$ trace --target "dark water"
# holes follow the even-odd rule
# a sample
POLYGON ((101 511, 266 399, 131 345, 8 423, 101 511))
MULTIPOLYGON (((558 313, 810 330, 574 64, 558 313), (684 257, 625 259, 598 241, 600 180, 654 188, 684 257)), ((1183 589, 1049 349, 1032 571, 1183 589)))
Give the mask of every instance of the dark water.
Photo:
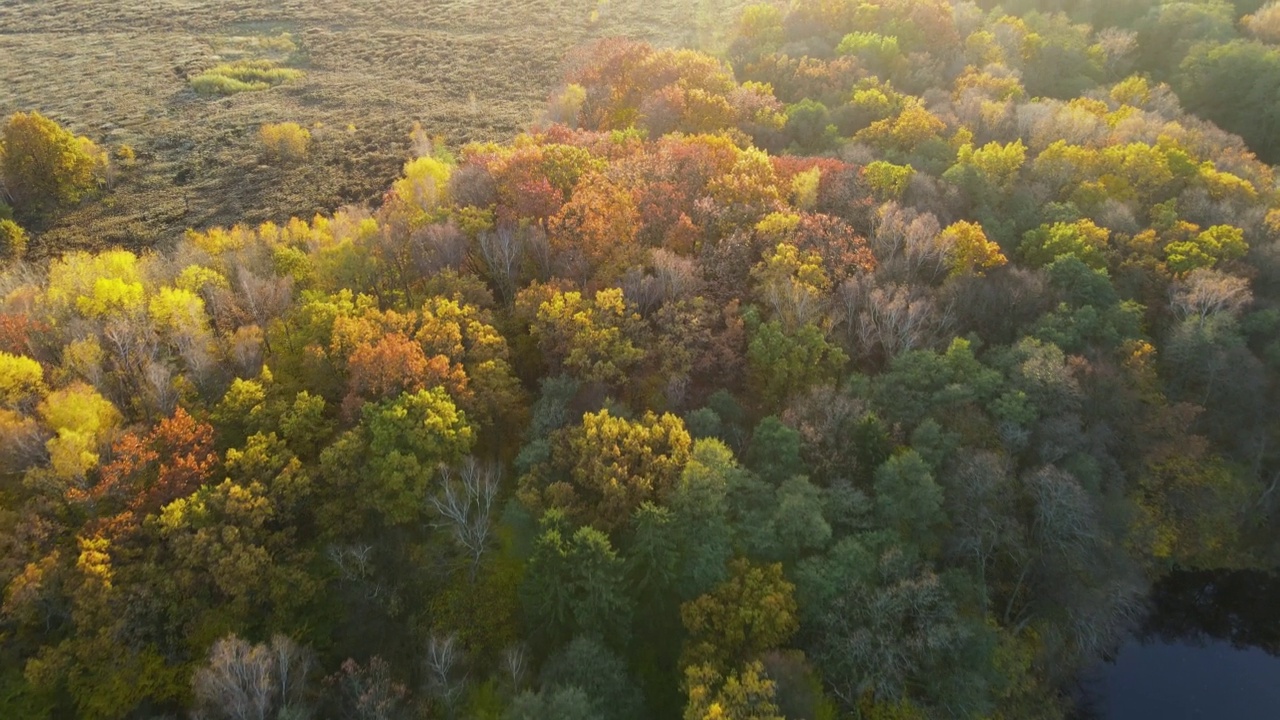
POLYGON ((1280 720, 1280 576, 1256 572, 1178 572, 1154 588, 1152 614, 1144 626, 1110 661, 1099 666, 1084 682, 1083 716, 1100 720, 1280 720))

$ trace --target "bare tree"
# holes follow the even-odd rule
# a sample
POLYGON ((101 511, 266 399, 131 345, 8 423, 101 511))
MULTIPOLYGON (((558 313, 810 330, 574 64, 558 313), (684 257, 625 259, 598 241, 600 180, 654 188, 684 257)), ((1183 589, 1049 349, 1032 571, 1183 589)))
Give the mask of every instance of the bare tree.
POLYGON ((660 306, 664 301, 661 286, 656 276, 646 273, 641 267, 632 267, 627 270, 621 281, 621 286, 627 301, 638 309, 641 315, 646 317, 660 306))
POLYGON ((1235 317, 1252 302, 1253 297, 1247 280, 1211 269, 1201 268, 1192 271, 1171 289, 1171 307, 1182 320, 1193 318, 1202 323, 1210 317, 1223 313, 1235 317))
POLYGON ((511 223, 503 223, 491 231, 481 232, 478 237, 479 254, 485 270, 497 287, 504 301, 508 303, 513 299, 518 282, 520 271, 526 252, 524 239, 520 230, 511 223))
POLYGON ((1137 33, 1133 31, 1112 27, 1101 29, 1096 35, 1097 43, 1102 52, 1104 69, 1110 78, 1119 79, 1128 74, 1133 64, 1134 55, 1138 48, 1137 33))
POLYGON ((985 450, 964 454, 941 475, 948 515, 954 527, 949 539, 949 551, 956 556, 971 560, 977 568, 979 578, 985 587, 988 580, 988 570, 997 563, 1001 555, 1006 555, 1019 565, 1026 561, 1026 548, 1021 525, 1013 514, 1011 498, 1016 496, 1017 489, 1013 479, 1011 464, 1008 459, 985 450))
POLYGON ((504 650, 502 660, 503 668, 511 682, 514 689, 518 690, 522 687, 525 676, 528 671, 528 661, 526 649, 523 645, 514 645, 504 650))
POLYGON ((276 634, 272 638, 268 647, 275 665, 275 683, 281 707, 279 715, 295 718, 308 716, 308 700, 307 696, 309 679, 314 669, 315 659, 309 648, 299 645, 291 638, 282 634, 276 634))
POLYGON ((930 284, 946 276, 949 271, 946 247, 937 241, 942 230, 935 216, 927 213, 920 213, 891 202, 882 206, 878 214, 876 224, 869 243, 880 265, 877 273, 898 280, 913 280, 930 284))
POLYGON ((492 531, 491 514, 500 486, 500 476, 496 466, 478 461, 473 457, 467 457, 457 469, 447 466, 441 466, 441 492, 429 500, 430 504, 442 519, 440 524, 448 527, 455 541, 471 558, 470 575, 473 581, 484 553, 487 549, 492 531))
POLYGON ((177 406, 178 400, 178 392, 174 382, 174 372, 166 362, 156 360, 148 363, 145 369, 145 388, 153 406, 161 416, 171 416, 177 406))
POLYGON ((697 293, 701 285, 696 264, 693 260, 659 247, 652 252, 652 260, 655 276, 661 289, 663 302, 689 297, 697 293))
POLYGON ((407 688, 393 679, 390 665, 380 657, 374 656, 369 659, 367 666, 362 666, 353 659, 346 660, 338 673, 327 680, 338 687, 344 708, 344 717, 354 720, 395 720, 406 715, 405 701, 408 694, 407 688))
POLYGON ((305 718, 307 682, 313 667, 311 652, 284 635, 275 635, 269 644, 251 645, 233 634, 215 642, 210 651, 208 664, 196 672, 192 681, 197 703, 207 716, 239 720, 265 720, 285 715, 305 718))
POLYGON ((435 223, 409 232, 406 246, 412 265, 403 272, 413 272, 419 277, 426 277, 447 269, 459 270, 465 266, 467 261, 467 238, 455 222, 435 223))
POLYGON ((377 578, 373 557, 373 545, 334 545, 327 548, 327 556, 335 566, 342 580, 364 590, 365 599, 377 602, 391 602, 392 590, 377 578))
POLYGON ((270 321, 282 315, 292 303, 292 279, 288 277, 260 276, 244 267, 239 267, 237 274, 237 282, 240 292, 237 299, 244 310, 261 329, 269 327, 270 321))
POLYGON ((846 347, 855 355, 870 356, 878 349, 889 359, 902 352, 927 347, 937 341, 950 325, 950 311, 941 312, 926 289, 918 286, 893 283, 885 286, 874 285, 874 277, 856 276, 845 281, 836 293, 836 308, 844 330, 846 347))
POLYGON ((465 689, 465 677, 458 678, 458 667, 463 661, 463 652, 455 632, 442 636, 433 633, 428 641, 425 662, 428 692, 442 704, 452 718, 458 702, 465 689))

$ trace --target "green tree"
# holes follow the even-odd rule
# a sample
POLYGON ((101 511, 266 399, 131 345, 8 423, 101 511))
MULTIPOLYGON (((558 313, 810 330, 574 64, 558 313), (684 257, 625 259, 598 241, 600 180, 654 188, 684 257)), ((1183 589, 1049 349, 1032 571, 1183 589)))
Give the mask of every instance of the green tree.
POLYGON ((830 342, 825 333, 816 324, 808 323, 789 333, 777 319, 761 323, 754 313, 748 313, 749 340, 747 353, 748 365, 748 381, 755 390, 761 404, 766 407, 777 407, 784 399, 809 387, 833 380, 844 367, 848 357, 838 346, 830 342))
POLYGON ((1248 250, 1243 231, 1239 228, 1227 225, 1216 225, 1198 234, 1192 239, 1175 241, 1167 244, 1164 250, 1167 264, 1170 270, 1180 275, 1185 274, 1200 268, 1212 268, 1221 261, 1233 260, 1244 256, 1248 250))
POLYGON ((628 637, 633 611, 632 603, 626 591, 625 564, 615 551, 607 536, 591 527, 580 527, 574 531, 561 511, 550 510, 542 517, 540 535, 536 540, 520 591, 529 629, 534 639, 549 643, 564 642, 576 635, 600 638, 614 647, 624 647, 628 637))
POLYGON ((515 698, 503 714, 503 720, 595 720, 600 717, 596 708, 590 697, 579 687, 557 687, 552 689, 545 689, 537 693, 526 691, 515 698))
POLYGON ((1019 248, 1021 254, 1031 264, 1038 267, 1047 265, 1060 258, 1075 257, 1090 267, 1097 269, 1105 268, 1107 264, 1107 252, 1110 233, 1104 228, 1099 227, 1089 220, 1080 220, 1074 223, 1056 223, 1051 226, 1044 225, 1026 234, 1019 248))
POLYGON ((319 469, 321 496, 319 511, 326 531, 336 533, 353 532, 372 519, 391 525, 401 525, 420 519, 427 510, 431 484, 441 463, 453 463, 469 452, 474 441, 474 433, 465 413, 457 408, 442 386, 363 406, 361 425, 341 435, 320 454, 319 469))
POLYGON ((800 455, 801 446, 799 433, 784 424, 775 416, 770 415, 759 422, 754 431, 745 456, 748 465, 764 480, 776 486, 792 476, 804 474, 806 470, 800 455))
POLYGON ((1225 44, 1204 43, 1195 46, 1182 62, 1175 81, 1179 96, 1190 111, 1211 119, 1226 130, 1241 135, 1255 152, 1266 161, 1273 162, 1280 156, 1280 144, 1275 137, 1280 124, 1280 110, 1274 101, 1280 91, 1280 52, 1273 46, 1251 41, 1237 40, 1225 44))
POLYGON ((914 449, 891 458, 876 471, 874 487, 877 513, 885 526, 894 530, 907 542, 918 548, 929 550, 937 543, 940 526, 946 519, 942 508, 943 490, 934 480, 928 464, 914 449))
POLYGON ((642 695, 633 682, 625 662, 597 640, 586 637, 576 637, 564 648, 550 657, 542 671, 543 688, 580 688, 591 700, 600 720, 637 720, 645 716, 642 695))

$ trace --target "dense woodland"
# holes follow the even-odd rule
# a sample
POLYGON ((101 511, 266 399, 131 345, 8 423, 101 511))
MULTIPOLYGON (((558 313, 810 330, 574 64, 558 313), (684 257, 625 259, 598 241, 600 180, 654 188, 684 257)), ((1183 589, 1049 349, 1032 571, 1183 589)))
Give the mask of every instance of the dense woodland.
POLYGON ((502 718, 506 720, 1064 718, 1071 679, 1141 623, 1150 586, 1173 569, 1276 566, 1280 350, 1280 197, 1270 160, 1280 159, 1280 5, 1243 2, 1011 2, 1005 9, 941 0, 816 0, 746 8, 721 56, 608 39, 577 51, 541 125, 508 143, 447 148, 419 130, 412 159, 379 206, 253 227, 195 229, 171 248, 71 253, 22 262, 29 229, 67 203, 95 201, 94 177, 127 160, 29 114, 9 121, 1 163, 13 219, 0 222, 8 264, 0 279, 0 710, 4 718, 502 718), (66 162, 37 164, 44 137, 66 162))

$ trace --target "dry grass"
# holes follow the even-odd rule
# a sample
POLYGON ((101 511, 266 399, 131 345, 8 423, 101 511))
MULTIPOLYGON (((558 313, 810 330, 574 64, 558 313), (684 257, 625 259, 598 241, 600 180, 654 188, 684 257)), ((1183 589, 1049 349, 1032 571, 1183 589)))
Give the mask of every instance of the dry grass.
POLYGON ((34 108, 113 149, 125 143, 137 150, 137 164, 119 171, 115 187, 105 200, 70 212, 43 234, 40 250, 106 245, 147 246, 177 238, 185 228, 304 215, 379 198, 408 155, 407 134, 415 121, 454 144, 472 140, 504 140, 526 127, 541 109, 561 72, 564 52, 594 37, 624 35, 661 44, 704 45, 714 29, 729 26, 737 0, 455 0, 42 0, 0 4, 0 115, 34 108), (200 96, 190 86, 189 79, 224 62, 256 57, 286 62, 305 72, 299 80, 267 90, 224 97, 200 96), (285 168, 261 165, 257 130, 262 124, 288 121, 314 129, 307 160, 285 168), (288 32, 296 51, 277 40, 288 32))

